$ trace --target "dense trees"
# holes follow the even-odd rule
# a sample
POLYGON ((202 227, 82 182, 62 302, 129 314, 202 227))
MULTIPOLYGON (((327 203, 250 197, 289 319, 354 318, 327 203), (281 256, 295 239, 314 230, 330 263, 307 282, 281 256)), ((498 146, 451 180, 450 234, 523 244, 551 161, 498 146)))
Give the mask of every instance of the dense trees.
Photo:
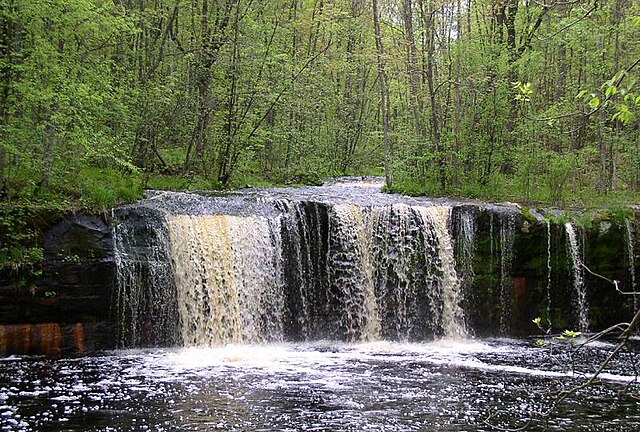
POLYGON ((265 179, 271 182, 310 182, 329 175, 385 173, 398 189, 418 193, 445 193, 559 202, 587 191, 637 193, 640 189, 639 89, 636 81, 640 73, 640 4, 632 0, 254 0, 4 0, 0 14, 0 110, 0 190, 5 199, 53 194, 87 196, 99 204, 132 197, 142 187, 216 187, 265 179))

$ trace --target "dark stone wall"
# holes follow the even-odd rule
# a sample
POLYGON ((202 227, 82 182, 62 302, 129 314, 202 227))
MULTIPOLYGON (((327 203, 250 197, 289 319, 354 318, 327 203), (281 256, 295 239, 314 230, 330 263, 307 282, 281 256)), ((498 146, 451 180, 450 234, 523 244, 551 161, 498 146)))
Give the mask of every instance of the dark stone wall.
POLYGON ((21 354, 44 354, 52 356, 83 354, 96 350, 114 347, 113 329, 110 319, 110 300, 115 282, 115 268, 111 225, 109 217, 96 215, 71 215, 45 229, 43 238, 44 258, 40 271, 32 271, 27 274, 18 274, 6 268, 0 275, 0 355, 21 354))
MULTIPOLYGON (((0 355, 23 354, 44 354, 54 357, 83 354, 116 347, 115 315, 111 309, 116 280, 111 218, 105 215, 69 215, 63 220, 45 227, 42 242, 45 254, 41 272, 25 275, 6 270, 0 273, 0 355)), ((525 210, 519 211, 504 206, 478 205, 456 206, 452 226, 454 238, 459 238, 459 223, 462 212, 472 213, 475 226, 475 255, 465 271, 472 270, 473 277, 464 281, 463 306, 469 326, 476 336, 520 336, 541 333, 532 320, 538 316, 555 332, 577 328, 570 258, 563 219, 547 215, 550 225, 525 210), (513 232, 513 246, 504 257, 501 230, 505 227, 513 232), (501 274, 506 261, 510 274, 501 274)), ((633 291, 625 218, 605 213, 581 217, 580 232, 584 262, 590 271, 584 271, 591 330, 600 330, 619 322, 630 321, 634 311, 634 296, 621 294, 608 279, 618 281, 621 291, 633 291)), ((300 321, 300 305, 292 291, 287 295, 286 335, 292 339, 316 338, 327 334, 325 327, 339 320, 341 305, 336 287, 326 286, 327 227, 327 207, 317 203, 306 203, 304 213, 318 230, 309 231, 311 237, 301 239, 303 247, 310 248, 309 274, 292 274, 298 256, 291 250, 284 255, 287 280, 300 284, 300 279, 309 280, 309 302, 318 306, 310 310, 307 323, 300 321)), ((166 293, 157 286, 162 284, 159 279, 153 286, 158 298, 149 304, 166 304, 166 293)), ((139 240, 146 245, 149 241, 142 229, 139 240)), ((637 245, 633 252, 636 265, 640 264, 637 245)), ((634 211, 626 216, 638 222, 638 212, 634 211)), ((638 245, 638 230, 633 228, 634 242, 638 245)), ((283 229, 283 241, 292 243, 283 229)), ((141 224, 149 219, 141 216, 141 224)), ((128 320, 120 318, 122 326, 128 320)))
MULTIPOLYGON (((475 264, 476 282, 468 312, 468 320, 478 336, 500 336, 500 317, 507 312, 509 332, 505 335, 521 336, 541 333, 532 320, 537 317, 541 317, 545 326, 550 326, 552 332, 561 332, 566 329, 577 330, 578 322, 574 298, 571 255, 568 249, 564 220, 551 217, 549 230, 545 222, 526 215, 527 211, 522 212, 517 218, 510 276, 508 310, 501 307, 500 291, 500 242, 496 221, 498 217, 488 209, 478 215, 478 232, 477 251, 475 264), (549 233, 551 257, 548 252, 549 233), (493 219, 493 233, 491 227, 489 219, 493 219)), ((591 331, 598 331, 620 322, 630 322, 634 312, 633 296, 620 293, 612 282, 616 280, 621 291, 633 291, 628 247, 627 232, 624 220, 607 213, 582 216, 576 227, 583 244, 581 250, 584 263, 583 273, 587 294, 588 312, 591 331)), ((638 232, 632 232, 635 245, 634 256, 637 267, 638 232)), ((636 213, 628 215, 634 222, 638 220, 636 213)))

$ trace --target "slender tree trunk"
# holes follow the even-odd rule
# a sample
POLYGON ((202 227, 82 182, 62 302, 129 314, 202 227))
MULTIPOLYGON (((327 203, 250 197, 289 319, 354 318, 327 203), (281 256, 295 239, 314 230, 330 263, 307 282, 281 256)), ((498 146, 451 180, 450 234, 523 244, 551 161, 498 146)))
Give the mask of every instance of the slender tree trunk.
POLYGON ((403 0, 403 21, 404 21, 407 57, 407 68, 409 76, 409 85, 411 96, 411 105, 413 114, 415 121, 415 126, 419 136, 424 138, 425 134, 425 130, 423 118, 424 106, 421 95, 420 76, 418 65, 418 53, 415 42, 413 20, 413 9, 412 0, 403 0))
POLYGON ((389 134, 390 124, 390 106, 389 95, 385 65, 384 48, 380 23, 380 18, 377 0, 372 0, 373 12, 374 29, 376 44, 378 71, 378 79, 380 87, 381 97, 381 103, 380 108, 383 121, 384 168, 385 174, 385 183, 388 188, 392 188, 392 177, 390 165, 391 151, 391 146, 389 134))
POLYGON ((461 48, 463 44, 461 43, 464 31, 462 23, 462 9, 461 0, 457 0, 456 4, 457 18, 457 33, 458 45, 456 48, 454 87, 455 108, 454 127, 453 126, 455 144, 453 166, 453 182, 456 186, 460 186, 460 180, 459 176, 460 168, 461 140, 461 131, 463 115, 462 110, 462 96, 460 88, 462 61, 462 52, 461 48))
POLYGON ((428 88, 431 107, 430 121, 431 123, 431 131, 438 168, 439 180, 441 191, 446 191, 446 153, 443 147, 441 137, 441 127, 439 115, 440 107, 437 97, 437 88, 435 82, 436 78, 435 49, 435 36, 434 9, 433 0, 429 0, 425 16, 428 20, 424 23, 427 33, 428 31, 427 44, 426 71, 426 79, 428 88))
POLYGON ((221 153, 218 157, 218 168, 217 179, 222 185, 227 185, 231 178, 233 167, 234 154, 237 150, 236 135, 236 113, 237 109, 236 105, 238 96, 237 92, 238 88, 238 81, 240 73, 239 64, 239 8, 237 6, 232 30, 233 34, 232 49, 231 70, 229 74, 230 83, 229 90, 227 97, 227 117, 224 128, 223 147, 221 153))

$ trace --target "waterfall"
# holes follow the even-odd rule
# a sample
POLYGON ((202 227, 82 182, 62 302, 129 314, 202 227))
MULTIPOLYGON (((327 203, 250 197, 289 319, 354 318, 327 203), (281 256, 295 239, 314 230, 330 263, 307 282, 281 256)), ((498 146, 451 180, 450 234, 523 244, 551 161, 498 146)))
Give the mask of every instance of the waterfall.
POLYGON ((328 337, 334 316, 339 305, 333 305, 330 291, 328 271, 329 245, 329 213, 326 207, 317 203, 296 202, 288 200, 278 200, 275 205, 282 213, 282 242, 283 272, 286 289, 286 300, 287 318, 290 323, 287 329, 288 337, 298 340, 307 340, 317 338, 328 337))
POLYGON ((284 202, 276 204, 284 212, 283 235, 286 285, 289 293, 287 302, 297 329, 290 333, 295 338, 335 337, 351 341, 387 338, 406 340, 437 336, 458 337, 466 334, 460 299, 460 282, 457 277, 450 228, 451 208, 439 206, 426 207, 397 204, 386 206, 363 207, 353 204, 337 204, 323 206, 284 202))
POLYGON ((234 216, 222 215, 204 216, 168 215, 167 220, 178 295, 178 304, 184 345, 216 345, 229 343, 278 341, 283 339, 282 322, 284 301, 280 260, 280 220, 257 216, 234 216))
POLYGON ((153 196, 141 205, 118 210, 114 217, 118 287, 114 303, 120 325, 119 338, 123 346, 167 345, 208 346, 236 343, 258 343, 298 340, 334 339, 347 341, 404 340, 422 340, 436 337, 459 338, 467 335, 462 303, 464 280, 472 281, 475 222, 472 214, 463 217, 465 267, 459 277, 454 252, 451 206, 396 203, 373 205, 336 202, 259 198, 252 201, 229 197, 206 197, 178 193, 153 196))
MULTIPOLYGON (((632 223, 631 219, 625 219, 625 225, 626 241, 627 255, 629 270, 630 278, 630 282, 631 287, 629 291, 636 292, 636 278, 635 255, 635 228, 632 223)), ((638 310, 638 295, 634 293, 633 298, 633 308, 634 312, 638 310)))
MULTIPOLYGON (((381 194, 373 187, 354 187, 344 184, 300 189, 251 189, 229 193, 148 192, 145 200, 112 211, 117 285, 112 296, 112 314, 120 347, 223 345, 233 343, 332 340, 351 342, 386 340, 421 341, 437 338, 461 338, 474 333, 509 336, 531 331, 529 308, 542 306, 534 313, 547 316, 576 316, 576 330, 587 331, 589 326, 582 233, 571 223, 564 224, 570 283, 566 284, 572 298, 552 292, 561 253, 554 252, 558 239, 551 223, 542 219, 524 221, 513 205, 483 205, 381 194)), ((637 290, 635 266, 635 224, 626 221, 626 258, 616 272, 628 269, 631 288, 637 290)), ((608 306, 599 316, 598 325, 616 314, 608 306)))
POLYGON ((546 231, 547 247, 547 273, 546 296, 547 303, 546 310, 548 323, 546 324, 550 325, 551 315, 551 290, 552 274, 551 255, 552 251, 551 244, 552 240, 551 231, 551 225, 549 220, 545 220, 546 231))
POLYGON ((500 317, 500 334, 507 335, 510 329, 512 300, 512 286, 511 271, 513 256, 513 250, 515 230, 515 215, 511 213, 501 214, 500 223, 500 289, 499 293, 500 317))
POLYGON ((588 312, 588 308, 586 288, 584 281, 583 267, 584 267, 581 250, 582 246, 574 225, 568 221, 565 225, 565 229, 567 237, 567 248, 571 259, 573 286, 573 299, 578 319, 578 331, 583 332, 588 331, 589 323, 588 312))
POLYGON ((333 205, 330 232, 330 253, 328 273, 331 281, 341 293, 340 297, 342 304, 341 326, 345 329, 347 340, 379 340, 380 328, 380 322, 377 307, 374 279, 374 266, 372 252, 372 246, 371 227, 362 208, 351 204, 333 205))
POLYGON ((423 257, 424 242, 420 236, 425 234, 411 207, 404 204, 395 204, 391 206, 379 207, 372 209, 375 260, 376 264, 376 291, 380 302, 384 336, 396 339, 410 339, 414 331, 419 325, 419 318, 425 318, 423 325, 429 325, 427 314, 434 309, 425 303, 419 304, 420 300, 427 300, 426 296, 421 296, 420 283, 429 284, 421 270, 428 274, 430 266, 423 257), (422 317, 418 314, 421 309, 422 317))
POLYGON ((471 301, 473 288, 475 283, 475 279, 474 260, 476 256, 476 237, 477 227, 475 215, 470 209, 464 209, 455 213, 456 238, 455 239, 456 253, 455 257, 459 271, 461 298, 462 303, 467 304, 471 301))
POLYGON ((144 209, 138 209, 135 213, 126 208, 112 213, 113 220, 114 254, 116 266, 116 290, 114 294, 114 311, 118 341, 121 347, 170 345, 180 343, 180 333, 177 323, 177 308, 176 291, 169 252, 169 236, 161 214, 144 209), (120 220, 127 219, 126 223, 120 220))
POLYGON ((442 276, 440 282, 441 301, 443 306, 441 322, 442 331, 445 337, 460 338, 466 336, 467 332, 465 327, 463 310, 460 305, 461 297, 461 284, 456 272, 454 255, 453 250, 453 244, 450 233, 451 207, 438 206, 424 208, 424 207, 419 208, 420 213, 426 225, 429 220, 435 231, 438 244, 439 255, 441 267, 440 271, 442 276))

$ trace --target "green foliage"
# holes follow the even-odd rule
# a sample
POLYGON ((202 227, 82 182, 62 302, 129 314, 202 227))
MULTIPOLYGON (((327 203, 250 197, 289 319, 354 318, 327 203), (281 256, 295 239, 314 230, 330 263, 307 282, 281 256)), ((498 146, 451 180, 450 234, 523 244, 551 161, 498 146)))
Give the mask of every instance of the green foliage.
POLYGON ((41 272, 41 264, 44 258, 41 235, 43 226, 46 226, 61 217, 62 209, 57 203, 23 202, 17 203, 0 203, 0 270, 6 271, 16 276, 16 282, 22 280, 22 284, 27 284, 29 279, 39 276, 41 272))
POLYGON ((626 8, 598 7, 584 20, 583 10, 552 2, 545 11, 545 19, 532 27, 531 13, 540 10, 540 5, 523 5, 500 26, 493 21, 505 3, 472 2, 458 14, 450 14, 448 2, 428 2, 422 11, 414 7, 413 35, 407 35, 401 8, 386 8, 383 18, 391 149, 384 148, 376 49, 372 18, 362 3, 349 1, 284 3, 279 0, 252 7, 246 0, 215 3, 194 1, 116 2, 109 0, 7 0, 0 10, 3 31, 0 37, 0 196, 10 202, 52 200, 67 207, 101 209, 140 198, 143 187, 158 189, 204 189, 281 184, 320 184, 327 176, 380 174, 384 159, 390 159, 397 192, 413 195, 451 195, 487 199, 570 205, 636 201, 640 198, 640 152, 637 134, 640 100, 638 67, 633 66, 640 48, 637 23, 640 5, 632 2, 626 8), (469 25, 455 33, 459 21, 469 25))
POLYGON ((549 195, 548 199, 551 204, 555 205, 564 204, 564 199, 566 191, 566 187, 568 182, 575 174, 576 161, 573 155, 561 155, 551 151, 549 159, 547 170, 548 191, 549 195))
POLYGON ((607 210, 606 218, 620 226, 624 226, 627 220, 633 219, 634 215, 633 211, 630 207, 622 205, 615 204, 610 206, 607 210))
POLYGON ((564 340, 566 339, 573 340, 578 337, 582 335, 582 334, 583 333, 570 330, 564 330, 562 334, 561 335, 557 337, 557 339, 564 340))
POLYGON ((409 196, 420 196, 427 195, 426 189, 424 185, 416 182, 412 180, 403 180, 401 181, 395 181, 392 186, 392 187, 388 192, 401 194, 409 196))
POLYGON ((513 83, 513 89, 517 92, 515 96, 515 100, 522 103, 529 102, 531 101, 531 97, 534 93, 530 82, 524 83, 518 81, 513 83))
POLYGON ((529 208, 525 206, 521 206, 521 213, 525 219, 525 220, 529 222, 529 223, 536 224, 538 223, 538 219, 534 216, 529 208))
POLYGON ((92 168, 88 167, 81 170, 76 178, 77 183, 74 185, 67 183, 66 186, 71 194, 78 196, 82 207, 94 210, 106 210, 119 204, 130 202, 142 198, 142 177, 138 174, 125 174, 113 168, 92 168))

